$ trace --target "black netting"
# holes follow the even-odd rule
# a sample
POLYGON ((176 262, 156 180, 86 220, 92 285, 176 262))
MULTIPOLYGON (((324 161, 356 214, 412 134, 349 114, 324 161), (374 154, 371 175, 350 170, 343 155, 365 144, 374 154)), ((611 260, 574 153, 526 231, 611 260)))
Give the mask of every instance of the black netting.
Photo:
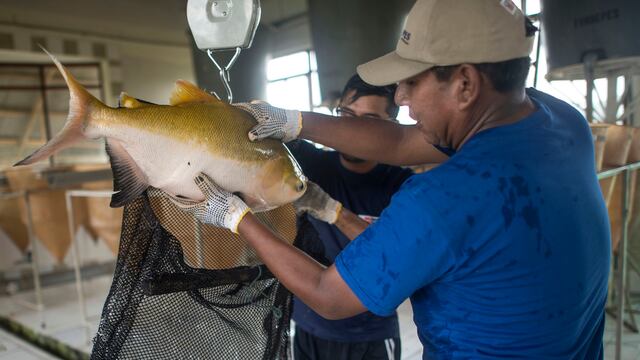
MULTIPOLYGON (((120 246, 113 282, 103 310, 91 357, 97 359, 284 359, 290 358, 288 342, 291 305, 291 295, 271 274, 242 239, 229 231, 200 224, 154 191, 150 191, 125 207, 120 246)), ((316 242, 317 234, 303 217, 297 225, 293 208, 289 205, 258 216, 284 239, 302 248, 316 242)))

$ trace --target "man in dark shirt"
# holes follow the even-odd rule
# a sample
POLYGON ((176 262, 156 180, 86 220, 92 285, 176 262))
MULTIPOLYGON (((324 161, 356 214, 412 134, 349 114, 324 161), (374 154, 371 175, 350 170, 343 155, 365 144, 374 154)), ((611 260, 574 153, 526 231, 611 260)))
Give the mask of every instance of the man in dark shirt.
MULTIPOLYGON (((353 228, 345 228, 339 218, 338 213, 352 212, 368 223, 375 221, 382 211, 389 203, 392 196, 412 173, 409 169, 380 164, 334 151, 323 151, 306 141, 298 140, 287 144, 306 176, 342 205, 342 211, 335 212, 335 219, 324 219, 335 224, 330 224, 310 216, 309 220, 317 231, 324 247, 321 262, 328 266, 356 235, 353 228)), ((397 313, 382 317, 366 312, 343 320, 328 320, 319 315, 298 299, 294 298, 293 318, 296 324, 294 342, 295 360, 311 359, 400 359, 400 341, 397 313)), ((337 111, 339 116, 362 116, 394 122, 399 110, 393 100, 396 85, 377 87, 366 84, 358 75, 354 75, 347 83, 343 91, 337 111)))

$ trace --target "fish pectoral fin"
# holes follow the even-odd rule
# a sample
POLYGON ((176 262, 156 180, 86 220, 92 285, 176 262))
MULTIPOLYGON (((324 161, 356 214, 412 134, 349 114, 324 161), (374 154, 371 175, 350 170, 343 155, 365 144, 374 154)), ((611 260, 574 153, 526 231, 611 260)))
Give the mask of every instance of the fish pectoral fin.
POLYGON ((121 92, 119 99, 119 104, 121 107, 128 108, 136 108, 148 106, 150 104, 146 104, 135 98, 129 95, 125 92, 121 92))
POLYGON ((195 85, 184 80, 177 80, 173 91, 170 97, 169 103, 173 106, 182 104, 193 103, 220 103, 221 101, 214 96, 199 88, 195 85))
POLYGON ((120 207, 134 200, 144 192, 149 185, 147 178, 120 142, 113 139, 108 139, 106 143, 106 151, 109 156, 114 179, 114 191, 117 191, 112 195, 110 207, 120 207))

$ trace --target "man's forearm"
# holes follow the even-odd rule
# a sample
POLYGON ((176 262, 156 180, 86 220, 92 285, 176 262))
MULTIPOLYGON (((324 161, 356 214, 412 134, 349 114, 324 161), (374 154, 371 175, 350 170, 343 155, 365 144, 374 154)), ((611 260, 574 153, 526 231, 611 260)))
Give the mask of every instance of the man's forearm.
POLYGON ((388 121, 381 121, 372 119, 353 117, 343 117, 339 118, 311 112, 302 112, 303 124, 299 137, 310 140, 351 155, 365 159, 392 165, 415 165, 427 163, 439 163, 445 161, 447 157, 425 141, 419 130, 414 126, 401 125, 388 121))
POLYGON ((343 207, 339 214, 338 218, 334 224, 349 240, 354 240, 358 236, 366 229, 369 224, 365 221, 349 210, 343 207))
POLYGON ((329 319, 338 319, 353 316, 366 310, 357 298, 338 274, 334 266, 326 268, 298 249, 278 238, 253 215, 249 213, 243 218, 238 227, 239 234, 255 249, 258 255, 274 275, 293 293, 316 312, 329 319))

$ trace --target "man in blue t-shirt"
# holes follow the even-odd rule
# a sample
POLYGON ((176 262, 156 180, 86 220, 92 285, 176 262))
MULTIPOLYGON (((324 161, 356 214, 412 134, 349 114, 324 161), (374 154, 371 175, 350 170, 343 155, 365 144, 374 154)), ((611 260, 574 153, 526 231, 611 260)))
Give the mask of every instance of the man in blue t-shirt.
MULTIPOLYGON (((360 231, 356 233, 342 226, 342 217, 349 211, 372 223, 389 203, 392 196, 412 173, 409 169, 380 164, 334 151, 323 151, 308 142, 299 140, 287 144, 308 179, 318 185, 332 198, 338 201, 343 209, 338 216, 323 216, 314 213, 325 222, 311 217, 310 221, 318 233, 323 249, 318 260, 327 266, 333 263, 335 258, 360 231)), ((326 320, 295 297, 292 317, 296 325, 293 347, 295 360, 313 359, 342 360, 373 359, 400 359, 400 338, 397 314, 393 311, 387 316, 379 316, 366 312, 343 320, 326 320)), ((380 87, 368 85, 356 73, 345 85, 337 110, 338 115, 351 117, 360 116, 382 120, 395 120, 399 110, 394 101, 395 85, 380 87)), ((305 205, 304 197, 295 205, 305 205)), ((363 221, 360 230, 366 227, 367 222, 363 221)), ((341 206, 331 202, 334 208, 341 206)), ((335 210, 328 213, 333 215, 335 210)))
POLYGON ((378 219, 339 254, 334 265, 325 268, 275 236, 231 194, 207 180, 200 182, 209 201, 215 201, 217 212, 199 219, 239 231, 279 280, 311 308, 328 319, 345 318, 368 310, 380 316, 390 314, 406 297, 411 299, 415 321, 426 359, 486 359, 509 358, 544 359, 603 359, 604 315, 610 252, 608 216, 596 177, 592 136, 583 116, 566 103, 525 86, 536 29, 510 0, 418 0, 408 15, 395 51, 358 67, 358 72, 366 82, 376 85, 397 83, 396 104, 408 106, 416 126, 404 126, 361 118, 334 118, 325 115, 274 108, 266 104, 240 104, 260 122, 248 134, 251 140, 270 136, 286 140, 305 138, 358 157, 396 165, 431 162, 438 157, 436 146, 452 156, 436 169, 407 179, 378 219))

